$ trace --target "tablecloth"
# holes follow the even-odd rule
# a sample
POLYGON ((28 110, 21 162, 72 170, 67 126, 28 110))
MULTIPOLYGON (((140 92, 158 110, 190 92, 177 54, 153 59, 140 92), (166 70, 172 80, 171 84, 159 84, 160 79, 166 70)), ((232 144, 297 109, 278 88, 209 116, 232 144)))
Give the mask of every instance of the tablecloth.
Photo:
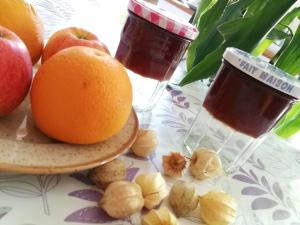
MULTIPOLYGON (((195 183, 199 196, 211 190, 223 190, 235 197, 238 202, 238 216, 234 225, 300 225, 300 151, 296 149, 274 135, 269 135, 267 139, 241 169, 233 174, 203 181, 194 180, 187 171, 181 179, 195 183)), ((103 224, 123 225, 132 224, 140 224, 140 215, 147 213, 146 209, 123 220, 116 220, 108 216, 104 211, 97 207, 97 203, 103 194, 101 190, 97 189, 87 175, 87 171, 77 173, 61 175, 33 175, 13 174, 0 172, 0 225, 70 225, 103 224)), ((135 157, 130 151, 121 157, 127 164, 127 179, 133 181, 138 174, 152 172, 162 172, 162 156, 172 151, 183 151, 183 139, 201 105, 202 100, 206 90, 205 85, 198 83, 182 88, 172 84, 178 81, 176 75, 165 92, 157 107, 149 114, 139 114, 140 120, 140 126, 155 130, 158 134, 159 144, 154 154, 145 159, 135 157)), ((100 35, 103 41, 107 43, 111 49, 115 49, 119 38, 119 33, 126 16, 126 1, 66 0, 61 1, 49 0, 31 0, 45 22, 46 38, 59 28, 71 25, 82 26, 100 35), (111 37, 111 32, 115 34, 111 37)), ((179 218, 180 224, 202 224, 196 214, 185 218, 179 218)), ((165 176, 169 189, 176 180, 165 176)), ((182 75, 182 65, 175 73, 182 75)), ((167 198, 162 205, 168 205, 167 198)), ((215 135, 220 135, 217 130, 215 135)))

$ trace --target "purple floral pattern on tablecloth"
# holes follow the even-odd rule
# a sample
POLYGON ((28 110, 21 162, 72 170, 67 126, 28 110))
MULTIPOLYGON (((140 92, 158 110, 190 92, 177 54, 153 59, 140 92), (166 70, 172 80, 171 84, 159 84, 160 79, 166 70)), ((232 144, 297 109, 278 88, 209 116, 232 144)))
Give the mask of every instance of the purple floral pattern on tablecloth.
MULTIPOLYGON (((235 174, 232 178, 241 182, 245 183, 247 186, 241 189, 241 194, 245 196, 252 196, 253 198, 251 205, 251 209, 255 211, 258 210, 272 210, 272 214, 271 216, 272 220, 277 221, 287 220, 292 216, 291 211, 294 211, 294 216, 300 220, 300 215, 295 209, 294 204, 289 196, 285 196, 280 183, 276 182, 271 183, 267 178, 263 175, 259 177, 254 171, 255 170, 250 169, 247 171, 240 167, 239 173, 235 174)), ((261 165, 263 168, 263 164, 259 161, 261 165)))
POLYGON ((102 195, 99 191, 92 189, 82 189, 84 190, 80 190, 74 191, 70 193, 69 192, 69 196, 75 197, 78 198, 85 200, 94 202, 98 202, 102 195))
POLYGON ((194 117, 190 117, 185 114, 184 112, 176 113, 176 109, 175 111, 174 108, 164 108, 162 112, 156 116, 162 119, 162 124, 171 128, 176 129, 176 132, 184 134, 187 132, 193 121, 194 117))
POLYGON ((127 171, 126 176, 128 181, 133 181, 139 170, 139 168, 135 167, 130 167, 132 168, 128 168, 127 171))
POLYGON ((173 86, 168 85, 166 89, 170 94, 171 96, 171 102, 178 107, 183 109, 187 109, 190 108, 190 104, 187 100, 187 98, 186 98, 181 90, 177 90, 172 87, 173 86))
POLYGON ((90 206, 92 207, 87 207, 74 212, 65 219, 66 222, 86 223, 109 223, 117 220, 113 218, 108 215, 105 211, 100 208, 96 206, 90 206))
MULTIPOLYGON (((98 207, 98 204, 101 199, 103 195, 101 190, 94 189, 88 188, 90 189, 85 189, 77 190, 73 191, 68 194, 71 197, 79 198, 79 199, 87 201, 94 202, 94 205, 87 207, 82 208, 77 210, 66 217, 65 220, 66 222, 87 223, 110 223, 118 220, 111 217, 102 209, 98 207)), ((85 184, 89 185, 94 186, 93 182, 89 178, 87 173, 77 173, 69 175, 73 178, 85 184)), ((126 172, 126 177, 128 181, 133 181, 140 169, 131 165, 126 172)), ((131 224, 132 222, 130 217, 123 220, 131 224)))
POLYGON ((108 215, 105 211, 98 207, 97 206, 98 202, 101 200, 102 194, 98 191, 94 189, 85 189, 83 190, 79 190, 69 193, 69 197, 70 196, 84 200, 94 202, 96 206, 93 206, 82 208, 72 213, 65 218, 66 223, 67 222, 88 223, 104 223, 111 222, 116 220, 108 215))

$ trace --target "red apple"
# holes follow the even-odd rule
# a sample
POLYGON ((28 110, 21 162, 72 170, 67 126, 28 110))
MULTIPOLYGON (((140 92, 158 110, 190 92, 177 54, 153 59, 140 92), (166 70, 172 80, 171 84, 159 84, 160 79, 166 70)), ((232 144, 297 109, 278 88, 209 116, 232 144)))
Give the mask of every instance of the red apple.
POLYGON ((29 90, 32 79, 32 64, 30 55, 25 45, 21 39, 14 33, 6 28, 0 26, 0 117, 8 114, 12 111, 23 101, 29 90))
POLYGON ((81 28, 75 27, 70 27, 58 31, 53 34, 48 41, 43 51, 42 57, 41 60, 42 64, 44 62, 53 55, 63 49, 74 46, 84 46, 93 48, 98 49, 109 54, 110 54, 108 49, 105 44, 102 43, 95 34, 81 28))

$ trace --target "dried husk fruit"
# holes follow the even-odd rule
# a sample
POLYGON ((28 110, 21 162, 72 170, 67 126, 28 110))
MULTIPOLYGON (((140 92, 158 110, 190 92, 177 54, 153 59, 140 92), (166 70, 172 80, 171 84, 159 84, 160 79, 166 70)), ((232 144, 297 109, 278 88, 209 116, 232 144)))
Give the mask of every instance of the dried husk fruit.
POLYGON ((94 168, 89 174, 90 179, 94 182, 97 187, 101 189, 105 189, 109 184, 113 182, 122 180, 126 180, 126 166, 123 160, 116 159, 112 161, 101 166, 94 168))
POLYGON ((161 209, 155 210, 152 209, 152 210, 142 218, 142 225, 178 225, 177 218, 170 212, 168 208, 164 207, 159 208, 161 209))
POLYGON ((170 155, 167 155, 163 156, 163 164, 164 174, 171 177, 181 177, 187 165, 187 160, 183 155, 178 152, 171 152, 170 155))
POLYGON ((192 183, 188 183, 184 181, 178 180, 173 186, 170 191, 169 198, 169 202, 174 212, 177 216, 185 216, 189 213, 197 208, 199 200, 199 198, 196 193, 196 189, 194 184, 192 183))
POLYGON ((228 194, 224 192, 218 192, 212 191, 200 197, 200 216, 203 221, 208 225, 227 225, 231 224, 235 221, 236 217, 237 205, 236 201, 233 197, 228 194))
POLYGON ((105 191, 103 196, 98 205, 105 210, 111 217, 120 219, 125 218, 134 213, 139 211, 143 208, 144 202, 140 186, 134 183, 126 181, 117 181, 110 184, 105 191))
POLYGON ((160 173, 151 173, 147 174, 142 174, 137 177, 135 181, 141 188, 144 199, 144 206, 148 209, 152 209, 160 204, 161 202, 168 194, 166 183, 163 177, 162 177, 160 173))
POLYGON ((136 140, 132 146, 131 149, 134 154, 140 157, 146 157, 152 154, 155 150, 158 144, 156 131, 152 130, 144 129, 140 129, 138 132, 136 140))
POLYGON ((197 179, 201 180, 211 178, 225 174, 222 167, 222 163, 218 155, 215 151, 203 148, 201 148, 194 151, 191 159, 190 162, 189 170, 192 175, 197 179))

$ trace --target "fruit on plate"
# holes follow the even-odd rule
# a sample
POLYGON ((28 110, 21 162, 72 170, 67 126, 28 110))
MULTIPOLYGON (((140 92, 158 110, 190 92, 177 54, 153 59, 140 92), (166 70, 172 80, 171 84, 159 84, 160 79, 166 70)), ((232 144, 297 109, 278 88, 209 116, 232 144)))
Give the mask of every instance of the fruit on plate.
POLYGON ((51 137, 68 143, 81 144, 90 144, 102 141, 118 133, 124 126, 128 119, 132 109, 132 89, 131 84, 125 69, 118 61, 109 55, 99 50, 87 47, 79 46, 75 46, 63 50, 54 55, 45 62, 40 68, 34 78, 31 91, 31 104, 34 121, 39 129, 47 135, 51 137))
POLYGON ((69 27, 64 29, 63 29, 56 32, 51 36, 46 45, 43 51, 42 58, 41 60, 43 64, 43 62, 56 53, 63 49, 74 46, 84 46, 98 49, 107 53, 110 54, 108 48, 100 41, 96 35, 82 28, 76 27, 69 27))
POLYGON ((34 9, 33 6, 27 3, 23 0, 0 0, 0 25, 5 27, 16 33, 23 41, 27 47, 30 53, 32 62, 34 65, 38 61, 41 55, 43 47, 44 42, 43 41, 43 26, 41 21, 34 9))
POLYGON ((6 28, 0 26, 0 117, 8 114, 12 111, 22 102, 29 90, 32 78, 32 65, 29 53, 25 45, 21 39, 14 33, 6 28))

